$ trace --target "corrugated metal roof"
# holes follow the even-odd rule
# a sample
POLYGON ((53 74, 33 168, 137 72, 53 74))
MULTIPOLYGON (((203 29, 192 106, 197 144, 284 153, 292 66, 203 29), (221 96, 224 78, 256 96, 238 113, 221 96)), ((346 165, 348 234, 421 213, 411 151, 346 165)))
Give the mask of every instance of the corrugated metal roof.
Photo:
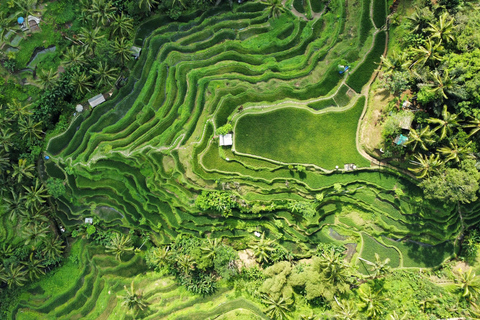
POLYGON ((233 135, 231 134, 228 134, 224 135, 220 135, 219 138, 220 146, 231 146, 233 143, 233 135))
POLYGON ((98 105, 104 102, 105 102, 105 98, 104 98, 103 94, 98 94, 100 95, 95 96, 87 101, 89 102, 89 103, 92 108, 93 108, 98 105))

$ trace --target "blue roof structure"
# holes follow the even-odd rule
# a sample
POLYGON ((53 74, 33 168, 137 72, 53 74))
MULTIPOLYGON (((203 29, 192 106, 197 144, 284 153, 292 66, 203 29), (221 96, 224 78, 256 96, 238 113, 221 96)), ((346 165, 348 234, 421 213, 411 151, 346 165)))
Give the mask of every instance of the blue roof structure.
POLYGON ((398 145, 402 145, 406 142, 408 141, 408 137, 402 134, 401 134, 395 138, 394 143, 396 143, 398 145))

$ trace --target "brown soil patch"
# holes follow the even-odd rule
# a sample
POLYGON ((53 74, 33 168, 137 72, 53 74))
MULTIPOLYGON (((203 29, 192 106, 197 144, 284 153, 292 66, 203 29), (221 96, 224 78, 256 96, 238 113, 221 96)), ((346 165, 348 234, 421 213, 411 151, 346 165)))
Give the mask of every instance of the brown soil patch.
POLYGON ((240 269, 243 268, 249 268, 253 267, 258 264, 255 260, 253 253, 254 252, 250 249, 246 249, 246 250, 239 251, 240 264, 239 262, 240 269))
POLYGON ((349 243, 345 244, 346 249, 347 247, 346 253, 345 260, 349 262, 350 262, 353 256, 356 252, 356 249, 357 243, 349 243))
POLYGON ((458 261, 453 267, 452 265, 452 271, 456 273, 460 270, 463 272, 469 271, 467 270, 471 268, 470 267, 467 263, 462 261, 458 261))

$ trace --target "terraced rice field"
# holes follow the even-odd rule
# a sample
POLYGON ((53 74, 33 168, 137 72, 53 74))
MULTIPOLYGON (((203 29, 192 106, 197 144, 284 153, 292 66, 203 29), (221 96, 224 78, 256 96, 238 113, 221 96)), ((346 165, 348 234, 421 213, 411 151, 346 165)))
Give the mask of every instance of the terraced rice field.
MULTIPOLYGON (((366 239, 395 253, 397 267, 423 267, 429 263, 414 255, 427 246, 438 248, 446 258, 456 250, 452 243, 462 226, 457 209, 425 200, 411 178, 385 168, 372 168, 357 150, 356 129, 365 98, 362 88, 367 85, 385 47, 386 33, 376 28, 385 17, 385 12, 370 14, 369 8, 384 8, 380 0, 349 1, 331 0, 328 11, 309 0, 306 11, 314 9, 311 21, 288 12, 275 19, 270 19, 264 5, 254 2, 234 6, 233 10, 221 6, 168 24, 164 17, 153 18, 140 27, 136 42, 144 48, 128 82, 112 99, 91 111, 78 115, 65 133, 50 140, 46 153, 51 157, 45 164, 48 175, 66 180, 67 194, 58 202, 59 216, 69 229, 95 214, 109 227, 133 226, 156 232, 158 243, 167 243, 179 233, 239 239, 252 235, 247 230, 259 226, 271 237, 300 256, 320 242, 358 243, 351 263, 356 263, 358 254, 370 258, 373 253, 363 245, 366 239), (194 205, 195 197, 203 190, 225 190, 244 200, 247 208, 260 207, 255 214, 235 209, 229 217, 219 216, 218 212, 200 212, 194 205), (325 195, 313 218, 305 220, 285 210, 288 200, 314 200, 318 193, 325 195), (215 130, 230 121, 235 127, 233 148, 219 147, 215 130), (333 225, 347 240, 335 240, 327 231, 333 225), (289 163, 306 165, 306 172, 299 173, 288 169, 289 163), (354 171, 332 170, 337 164, 341 170, 346 163, 354 163, 359 168, 354 171), (350 64, 352 72, 341 75, 337 72, 338 64, 350 64), (405 196, 396 197, 395 188, 403 189, 405 196), (314 141, 306 141, 309 135, 315 137, 314 141), (273 203, 276 210, 266 210, 273 203)), ((86 317, 94 309, 91 302, 76 311, 53 308, 52 315, 65 318, 86 317)), ((464 223, 469 224, 479 219, 480 207, 464 208, 464 223)), ((95 284, 86 289, 85 299, 105 290, 96 279, 95 284)), ((101 268, 89 266, 88 272, 103 272, 101 268)))

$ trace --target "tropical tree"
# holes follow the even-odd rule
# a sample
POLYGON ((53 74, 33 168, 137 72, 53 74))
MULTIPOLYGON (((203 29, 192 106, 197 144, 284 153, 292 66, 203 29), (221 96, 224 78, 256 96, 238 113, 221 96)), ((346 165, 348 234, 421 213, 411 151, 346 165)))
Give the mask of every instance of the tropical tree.
POLYGON ((383 314, 384 307, 381 302, 385 299, 380 295, 380 291, 374 292, 370 286, 366 284, 362 284, 358 291, 359 297, 362 302, 360 306, 363 310, 366 316, 372 319, 375 319, 379 317, 383 314))
POLYGON ((215 238, 214 237, 213 242, 209 236, 206 240, 205 245, 200 248, 203 253, 204 251, 204 255, 203 258, 211 260, 214 260, 218 249, 220 247, 221 239, 222 238, 215 238))
POLYGON ((435 18, 433 14, 428 7, 420 9, 417 8, 413 14, 407 18, 412 26, 412 31, 415 32, 421 32, 427 28, 432 20, 435 18))
POLYGON ((100 34, 100 27, 97 27, 92 30, 82 27, 81 31, 78 37, 79 39, 82 43, 86 51, 90 53, 93 56, 95 52, 95 49, 98 43, 98 42, 105 36, 100 34))
POLYGON ((355 304, 355 303, 352 302, 348 300, 344 300, 343 302, 339 302, 337 298, 335 296, 335 303, 333 303, 334 318, 336 319, 345 320, 354 320, 358 319, 358 310, 355 304))
POLYGON ((33 173, 34 169, 34 165, 33 164, 29 164, 26 159, 19 159, 18 162, 18 166, 17 164, 13 164, 12 166, 13 170, 12 174, 12 178, 17 178, 17 183, 19 183, 25 178, 29 179, 33 179, 34 177, 33 173))
POLYGON ((176 261, 179 268, 182 272, 185 276, 186 275, 191 271, 195 269, 195 262, 193 258, 190 255, 186 254, 180 254, 182 255, 178 255, 176 261))
POLYGON ((31 117, 29 117, 25 120, 23 120, 19 121, 19 130, 21 134, 23 134, 22 138, 26 140, 31 141, 35 139, 41 140, 43 131, 42 130, 42 122, 40 121, 35 123, 33 122, 31 117))
POLYGON ((13 143, 14 134, 10 128, 0 128, 0 145, 6 153, 10 152, 10 146, 11 148, 14 144, 13 143))
POLYGON ((393 72, 405 70, 408 68, 411 63, 408 59, 408 54, 404 51, 400 54, 396 52, 398 51, 393 51, 392 53, 387 56, 381 56, 383 70, 384 74, 392 74, 393 72))
POLYGON ((56 84, 58 79, 58 71, 57 73, 54 69, 50 69, 47 71, 43 71, 38 73, 38 81, 41 86, 42 84, 43 89, 44 89, 48 90, 53 88, 56 84))
POLYGON ((106 246, 106 251, 114 254, 116 259, 120 261, 121 261, 121 256, 125 253, 129 252, 133 252, 134 247, 130 246, 131 242, 131 239, 129 235, 121 235, 117 233, 115 233, 112 237, 109 244, 107 245, 106 246))
POLYGON ((100 25, 104 26, 111 22, 114 16, 116 9, 110 1, 102 0, 93 0, 88 10, 91 15, 97 26, 100 25))
POLYGON ((56 260, 60 257, 63 252, 63 250, 65 247, 62 243, 61 239, 57 236, 55 237, 49 237, 43 241, 43 247, 41 250, 42 254, 48 259, 55 261, 56 260))
POLYGON ((32 114, 31 109, 31 104, 23 105, 18 101, 18 100, 14 99, 9 103, 7 105, 8 109, 8 113, 10 116, 11 121, 15 122, 19 120, 24 119, 32 114))
POLYGON ((47 224, 43 223, 35 223, 31 225, 24 226, 24 227, 22 231, 22 235, 25 240, 25 245, 31 245, 32 249, 36 249, 37 244, 43 240, 47 235, 49 228, 47 224))
POLYGON ((132 43, 128 40, 124 38, 118 38, 113 42, 112 47, 114 53, 121 61, 121 65, 124 66, 126 61, 130 60, 131 56, 131 51, 132 43))
POLYGON ((49 220, 47 216, 47 210, 46 212, 45 206, 32 206, 34 207, 30 207, 30 209, 26 209, 22 215, 22 222, 21 220, 22 225, 27 226, 33 225, 33 224, 37 223, 41 223, 43 222, 48 224, 49 220))
POLYGON ((77 71, 73 73, 73 74, 70 81, 70 84, 74 87, 77 94, 85 94, 86 92, 90 92, 90 88, 92 87, 91 77, 84 72, 79 72, 77 71))
POLYGON ((139 291, 136 292, 134 288, 134 283, 132 279, 130 290, 125 286, 124 287, 126 293, 124 296, 120 296, 120 297, 123 301, 122 302, 122 306, 126 307, 129 311, 131 311, 135 314, 147 308, 147 303, 141 292, 139 291))
POLYGON ((5 204, 5 209, 9 214, 9 218, 10 220, 14 220, 15 218, 20 217, 24 215, 26 211, 25 200, 22 194, 15 192, 11 189, 10 188, 11 197, 3 197, 3 201, 5 204))
POLYGON ((254 241, 249 244, 249 248, 252 249, 257 262, 262 263, 267 263, 271 260, 270 258, 270 254, 276 250, 272 247, 274 240, 266 240, 265 237, 265 233, 262 233, 260 239, 254 241))
POLYGON ((447 135, 452 133, 453 129, 459 126, 459 123, 457 119, 459 115, 448 112, 447 107, 445 104, 442 113, 442 117, 441 119, 435 118, 431 118, 427 119, 428 122, 432 124, 437 124, 437 126, 432 130, 435 132, 439 130, 440 130, 440 140, 443 140, 447 135))
POLYGON ((138 1, 139 5, 139 8, 145 7, 149 10, 147 11, 152 11, 152 8, 160 3, 159 2, 158 0, 140 0, 138 1))
POLYGON ((97 67, 92 69, 90 72, 98 77, 98 84, 101 85, 105 84, 107 85, 111 85, 113 81, 117 80, 116 79, 116 75, 118 74, 118 69, 113 67, 109 67, 107 63, 99 62, 98 63, 97 67))
POLYGON ((456 42, 455 35, 456 29, 455 31, 454 25, 455 19, 450 17, 449 12, 444 12, 439 18, 437 23, 429 23, 429 27, 425 31, 429 32, 432 39, 436 38, 446 43, 456 42))
POLYGON ((444 156, 445 156, 445 162, 447 162, 453 160, 456 162, 460 162, 460 160, 466 157, 473 158, 471 154, 472 150, 470 146, 472 143, 472 141, 470 141, 464 146, 458 146, 457 142, 454 140, 453 142, 449 141, 449 146, 445 146, 438 149, 439 152, 444 156))
POLYGON ((27 280, 26 278, 26 274, 27 272, 23 270, 21 265, 14 266, 14 264, 10 264, 9 270, 8 268, 5 272, 0 272, 0 276, 3 281, 7 283, 8 287, 10 288, 15 285, 16 286, 23 286, 27 280))
POLYGON ((423 154, 415 155, 416 163, 417 167, 408 169, 416 174, 418 178, 423 178, 432 174, 444 164, 440 159, 440 156, 437 154, 430 154, 430 157, 423 154))
POLYGON ((432 94, 439 99, 443 99, 447 100, 452 96, 461 98, 466 96, 465 90, 459 85, 457 78, 450 76, 448 70, 446 70, 441 73, 436 68, 435 71, 431 74, 432 80, 430 83, 425 85, 426 91, 432 94))
POLYGON ((418 146, 422 149, 424 150, 428 150, 427 144, 428 145, 432 144, 436 141, 432 138, 434 132, 430 130, 430 126, 426 126, 419 131, 418 132, 415 128, 410 129, 408 142, 407 140, 404 145, 411 146, 411 151, 416 151, 418 146))
POLYGON ((480 131, 480 119, 472 117, 467 123, 463 125, 464 128, 468 128, 471 129, 470 134, 469 132, 469 137, 473 136, 475 134, 480 131))
POLYGON ((35 179, 35 185, 30 187, 23 186, 26 191, 25 197, 26 201, 25 201, 27 208, 30 208, 34 206, 40 205, 46 202, 47 201, 45 200, 51 196, 48 192, 44 185, 41 183, 39 179, 35 179))
POLYGON ((150 259, 150 264, 156 268, 161 268, 168 265, 169 260, 171 255, 171 250, 170 252, 169 248, 162 246, 164 247, 153 248, 151 252, 151 255, 148 255, 148 259, 150 259))
POLYGON ((470 268, 465 272, 461 270, 458 271, 459 279, 458 287, 462 292, 462 297, 469 299, 475 298, 480 296, 480 277, 476 276, 476 275, 472 268, 470 268))
POLYGON ((0 14, 0 42, 2 42, 3 41, 5 36, 8 32, 14 25, 14 18, 8 17, 4 11, 1 11, 0 14))
POLYGON ((111 35, 117 37, 123 37, 128 38, 133 31, 133 19, 129 17, 124 15, 123 12, 119 15, 114 16, 111 25, 112 28, 111 35))
POLYGON ((45 273, 44 269, 45 267, 43 264, 43 259, 37 259, 33 257, 34 253, 32 252, 29 257, 29 260, 21 262, 21 264, 25 266, 25 269, 26 273, 32 282, 33 281, 35 277, 36 279, 40 278, 40 275, 44 275, 45 273))
POLYGON ((402 314, 404 315, 400 315, 395 311, 393 311, 393 313, 389 315, 389 320, 407 320, 408 313, 402 314))
POLYGON ((375 253, 375 261, 373 262, 367 260, 362 258, 358 258, 365 262, 369 265, 371 266, 370 273, 371 271, 370 276, 374 279, 379 278, 377 277, 383 276, 387 274, 391 271, 391 267, 387 265, 390 263, 390 259, 388 258, 382 261, 377 253, 375 253))
POLYGON ((262 0, 261 2, 267 6, 267 8, 266 8, 269 12, 269 18, 273 17, 275 18, 279 16, 283 13, 287 11, 281 0, 262 0))
POLYGON ((431 39, 428 39, 424 46, 420 46, 417 48, 413 48, 412 51, 415 55, 415 60, 411 66, 422 66, 435 63, 441 60, 442 58, 443 47, 441 46, 441 42, 436 43, 431 41, 431 39))
POLYGON ((63 64, 66 66, 84 65, 86 63, 85 52, 86 54, 86 49, 74 46, 69 46, 66 50, 63 56, 63 64))
POLYGON ((19 9, 19 12, 16 14, 23 15, 24 17, 28 17, 29 15, 33 15, 36 11, 37 4, 38 0, 16 0, 15 3, 19 9))
POLYGON ((287 319, 287 313, 291 311, 291 306, 293 305, 293 301, 290 299, 285 299, 281 294, 278 299, 274 299, 271 295, 262 295, 262 301, 267 307, 264 312, 272 319, 276 319, 280 320, 287 319))

